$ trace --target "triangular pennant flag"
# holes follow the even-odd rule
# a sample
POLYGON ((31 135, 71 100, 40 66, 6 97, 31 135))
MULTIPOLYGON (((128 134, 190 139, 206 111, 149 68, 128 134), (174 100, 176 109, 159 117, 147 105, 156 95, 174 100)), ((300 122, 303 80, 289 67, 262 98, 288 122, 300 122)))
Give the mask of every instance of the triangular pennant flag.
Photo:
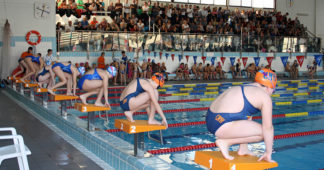
POLYGON ((152 61, 150 60, 152 59, 148 58, 148 62, 152 61))
POLYGON ((189 57, 189 55, 186 55, 186 60, 188 63, 189 57))
POLYGON ((271 68, 272 59, 273 61, 274 57, 266 57, 266 58, 268 62, 268 64, 271 68))
POLYGON ((151 51, 149 50, 148 50, 148 51, 149 56, 151 51))
POLYGON ((212 57, 211 60, 211 64, 214 65, 215 63, 216 57, 212 57))
POLYGON ((182 59, 182 55, 178 55, 179 59, 179 61, 180 63, 182 59))
POLYGON ((318 66, 320 66, 323 56, 324 55, 314 55, 314 58, 318 66))
POLYGON ((202 56, 203 64, 205 64, 206 57, 202 56))
POLYGON ((172 60, 173 62, 174 60, 174 58, 175 54, 171 54, 172 60))
POLYGON ((167 59, 168 59, 169 54, 167 53, 165 53, 166 60, 167 59))
POLYGON ((283 62, 284 67, 286 67, 288 59, 288 56, 281 56, 282 64, 283 62))
POLYGON ((306 56, 296 56, 298 62, 300 66, 301 68, 304 60, 304 58, 306 56))
POLYGON ((156 58, 156 52, 154 52, 154 58, 156 58))
POLYGON ((254 57, 255 65, 258 66, 260 61, 260 57, 254 57))
POLYGON ((249 57, 242 57, 242 61, 245 68, 248 58, 249 57))
POLYGON ((194 62, 194 64, 196 64, 197 58, 197 56, 193 56, 194 62))
POLYGON ((159 53, 160 61, 162 58, 162 54, 164 53, 160 52, 159 53))
POLYGON ((225 57, 221 57, 222 64, 224 65, 224 63, 226 59, 225 57))
POLYGON ((235 62, 235 57, 230 57, 231 66, 233 66, 235 62))

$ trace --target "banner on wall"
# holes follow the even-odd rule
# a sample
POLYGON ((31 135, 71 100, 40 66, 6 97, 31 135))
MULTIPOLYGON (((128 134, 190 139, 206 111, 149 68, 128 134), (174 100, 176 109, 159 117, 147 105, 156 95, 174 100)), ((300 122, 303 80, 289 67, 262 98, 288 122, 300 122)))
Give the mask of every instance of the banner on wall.
POLYGON ((224 63, 226 59, 225 57, 221 57, 222 64, 224 65, 224 63))
POLYGON ((172 61, 174 61, 175 54, 171 54, 172 61))
POLYGON ((205 64, 206 57, 204 56, 201 57, 203 61, 203 64, 205 64))
POLYGON ((248 59, 248 57, 242 57, 243 66, 245 67, 248 59))
POLYGON ((165 53, 166 61, 168 59, 169 53, 165 53))
POLYGON ((182 55, 178 55, 179 61, 180 63, 182 59, 182 55))
POLYGON ((283 62, 284 67, 286 67, 288 59, 288 56, 281 56, 282 64, 283 62))
POLYGON ((304 57, 306 56, 296 56, 298 62, 300 66, 301 68, 304 61, 304 57))
POLYGON ((268 61, 268 65, 271 67, 272 62, 274 58, 275 57, 266 57, 267 61, 268 61))
POLYGON ((189 57, 189 55, 186 55, 186 60, 188 63, 189 57))
POLYGON ((194 64, 196 64, 197 58, 197 56, 193 56, 194 62, 194 64))
POLYGON ((320 66, 323 56, 324 55, 314 55, 314 58, 318 66, 320 66))
POLYGON ((235 62, 235 57, 230 57, 231 66, 233 66, 235 62))
POLYGON ((154 52, 154 58, 156 58, 156 52, 154 52))
POLYGON ((211 64, 214 65, 215 63, 216 57, 212 57, 211 60, 211 64))
POLYGON ((260 62, 260 57, 254 57, 255 65, 258 66, 260 62))

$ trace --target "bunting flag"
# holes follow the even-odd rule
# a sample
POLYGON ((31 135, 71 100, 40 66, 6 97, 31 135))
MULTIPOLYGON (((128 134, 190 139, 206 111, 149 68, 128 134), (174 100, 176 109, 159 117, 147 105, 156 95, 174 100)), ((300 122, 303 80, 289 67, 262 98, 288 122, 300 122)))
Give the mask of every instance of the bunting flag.
POLYGON ((166 61, 168 59, 169 53, 165 53, 166 61))
POLYGON ((149 56, 151 51, 149 50, 148 50, 148 51, 149 56))
POLYGON ((286 67, 288 59, 288 56, 281 56, 282 64, 283 62, 284 67, 286 67))
POLYGON ((242 61, 245 68, 248 58, 249 57, 242 57, 242 61))
POLYGON ((254 57, 255 65, 258 66, 260 62, 260 57, 254 57))
POLYGON ((171 54, 172 60, 173 62, 174 60, 174 58, 175 54, 171 54))
POLYGON ((231 66, 233 66, 235 62, 235 57, 230 57, 231 66))
POLYGON ((271 67, 272 62, 274 58, 275 57, 266 57, 267 61, 268 61, 268 65, 271 67))
POLYGON ((193 56, 194 62, 194 64, 196 64, 197 58, 197 56, 193 56))
POLYGON ((188 63, 189 57, 189 55, 186 55, 186 60, 188 63))
POLYGON ((156 58, 156 52, 154 52, 154 58, 156 58))
POLYGON ((203 64, 205 64, 206 57, 204 56, 201 57, 203 61, 203 64))
POLYGON ((162 54, 164 53, 160 52, 159 51, 159 55, 160 61, 162 58, 162 54))
POLYGON ((211 60, 211 64, 214 65, 215 63, 216 57, 212 57, 211 60))
POLYGON ((221 57, 222 64, 224 65, 224 63, 226 59, 225 57, 221 57))
POLYGON ((178 55, 179 61, 180 63, 182 59, 182 55, 178 55))
POLYGON ((304 61, 304 57, 306 56, 296 56, 298 62, 300 66, 301 68, 304 61))
MULTIPOLYGON (((145 53, 145 50, 143 49, 142 54, 144 57, 145 53)), ((139 50, 140 52, 140 49, 139 50)))
POLYGON ((323 56, 324 55, 314 55, 314 58, 318 66, 320 66, 323 56))
POLYGON ((152 59, 148 58, 148 62, 152 61, 150 60, 152 59))

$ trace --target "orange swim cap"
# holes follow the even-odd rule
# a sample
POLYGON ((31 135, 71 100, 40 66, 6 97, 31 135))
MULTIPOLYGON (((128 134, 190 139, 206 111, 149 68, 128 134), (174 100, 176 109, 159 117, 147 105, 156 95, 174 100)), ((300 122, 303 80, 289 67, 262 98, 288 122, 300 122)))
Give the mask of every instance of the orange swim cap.
POLYGON ((270 88, 275 89, 277 81, 277 77, 275 73, 272 71, 268 69, 265 69, 265 68, 257 72, 255 78, 255 82, 258 82, 260 84, 270 88))
POLYGON ((163 87, 164 83, 164 79, 163 74, 159 73, 155 73, 152 77, 151 79, 161 87, 163 87))

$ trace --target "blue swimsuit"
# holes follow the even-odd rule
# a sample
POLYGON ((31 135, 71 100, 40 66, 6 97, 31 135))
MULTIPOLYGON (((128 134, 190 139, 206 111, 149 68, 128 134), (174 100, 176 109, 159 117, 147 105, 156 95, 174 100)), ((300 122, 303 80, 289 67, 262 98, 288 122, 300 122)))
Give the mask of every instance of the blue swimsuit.
POLYGON ((247 120, 249 115, 250 116, 252 113, 256 113, 260 112, 260 110, 254 107, 247 99, 244 93, 244 86, 240 86, 242 91, 244 101, 244 105, 243 110, 237 113, 214 113, 209 109, 207 113, 206 120, 207 129, 213 134, 224 124, 228 122, 230 122, 238 120, 247 120))
POLYGON ((67 73, 72 74, 71 68, 71 64, 70 64, 66 66, 64 64, 60 63, 55 63, 52 67, 53 70, 54 68, 59 66, 62 70, 62 71, 67 73))
POLYGON ((142 87, 140 83, 139 78, 137 78, 137 86, 136 91, 127 95, 124 99, 120 101, 120 107, 125 111, 130 111, 129 104, 130 99, 137 96, 141 93, 145 92, 145 91, 142 87))
POLYGON ((39 81, 39 76, 42 76, 46 74, 47 73, 49 73, 49 70, 47 70, 44 68, 43 67, 43 71, 37 75, 36 80, 38 83, 39 81))
POLYGON ((102 79, 98 73, 97 74, 97 69, 94 69, 94 73, 92 74, 87 74, 83 76, 79 79, 78 84, 77 84, 79 89, 82 90, 82 87, 85 80, 102 80, 102 79))
POLYGON ((40 64, 40 60, 39 62, 40 57, 30 56, 28 56, 24 59, 31 58, 33 63, 34 61, 35 63, 40 64))

